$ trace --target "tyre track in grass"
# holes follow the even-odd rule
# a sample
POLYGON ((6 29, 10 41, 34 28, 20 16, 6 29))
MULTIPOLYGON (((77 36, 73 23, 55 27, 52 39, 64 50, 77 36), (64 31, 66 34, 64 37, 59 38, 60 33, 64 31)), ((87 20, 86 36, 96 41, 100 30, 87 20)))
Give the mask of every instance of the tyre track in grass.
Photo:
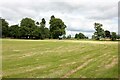
MULTIPOLYGON (((89 77, 90 78, 90 77, 93 78, 93 76, 90 76, 91 74, 93 74, 94 72, 99 71, 99 68, 103 68, 100 65, 102 65, 100 63, 102 63, 104 61, 106 62, 110 58, 113 56, 109 55, 105 57, 105 55, 101 55, 101 56, 99 56, 94 59, 94 58, 92 62, 90 62, 90 65, 87 65, 87 66, 86 65, 84 69, 83 68, 77 71, 75 74, 73 74, 74 76, 72 76, 72 78, 75 77, 79 76, 78 74, 80 74, 80 78, 88 78, 89 77), (83 72, 89 72, 89 74, 86 75, 86 73, 83 72), (77 74, 77 76, 74 75, 77 74), (103 58, 102 57, 103 57, 103 58), (101 59, 102 58, 102 59, 101 59), (97 65, 96 64, 97 64, 97 65), (80 73, 79 73, 80 72, 80 73), (89 76, 88 76, 89 75, 89 76)), ((71 77, 71 76, 70 76, 71 77)))
MULTIPOLYGON (((66 78, 76 72, 84 67, 92 61, 95 59, 91 58, 90 57, 90 55, 86 57, 91 59, 88 60, 88 61, 84 63, 80 66, 75 69, 74 69, 70 71, 61 78, 66 78)), ((108 55, 106 54, 100 55, 95 54, 92 56, 96 56, 97 55, 98 57, 102 57, 108 55)), ((76 64, 77 63, 79 62, 71 62, 71 64, 72 65, 76 64)), ((70 63, 69 64, 65 64, 68 65, 70 64, 70 63)), ((63 65, 58 65, 61 66, 63 65)), ((92 51, 93 51, 93 50, 92 49, 92 51)), ((64 66, 65 66, 66 65, 64 65, 64 66)))
MULTIPOLYGON (((86 66, 93 61, 96 61, 96 59, 104 57, 108 54, 106 53, 107 54, 99 55, 97 58, 93 59, 93 58, 88 60, 87 62, 86 62, 74 69, 65 74, 62 78, 67 78, 71 75, 75 73, 86 66)), ((111 56, 109 55, 108 55, 109 57, 111 56)))
POLYGON ((75 69, 72 70, 63 76, 62 78, 68 78, 68 76, 69 76, 81 69, 86 66, 92 61, 93 61, 93 59, 89 59, 88 61, 79 66, 75 69))
MULTIPOLYGON (((68 63, 57 65, 59 66, 54 67, 54 70, 52 67, 52 72, 50 74, 44 75, 41 77, 46 77, 44 76, 49 77, 48 75, 55 74, 53 73, 58 72, 59 68, 72 65, 75 64, 79 64, 79 62, 68 62, 68 63)), ((90 55, 88 55, 82 59, 85 59, 83 60, 91 59, 91 56, 94 56, 96 54, 93 55, 92 53, 90 57, 90 55)), ((56 73, 56 75, 58 75, 60 77, 66 73, 66 72, 63 71, 61 74, 61 70, 60 68, 60 73, 56 73)), ((92 49, 92 51, 93 51, 93 50, 92 49)), ((78 55, 78 54, 77 53, 77 55, 78 55)), ((50 68, 50 70, 51 70, 51 69, 50 68)), ((62 68, 62 70, 63 70, 63 69, 62 68)), ((52 77, 52 76, 51 75, 51 77, 52 77)))
POLYGON ((5 72, 5 70, 3 73, 4 77, 7 76, 5 77, 17 74, 20 74, 33 71, 35 70, 39 70, 44 69, 50 66, 51 65, 38 65, 36 66, 29 66, 23 67, 19 67, 17 71, 16 68, 14 71, 12 68, 9 72, 5 72))

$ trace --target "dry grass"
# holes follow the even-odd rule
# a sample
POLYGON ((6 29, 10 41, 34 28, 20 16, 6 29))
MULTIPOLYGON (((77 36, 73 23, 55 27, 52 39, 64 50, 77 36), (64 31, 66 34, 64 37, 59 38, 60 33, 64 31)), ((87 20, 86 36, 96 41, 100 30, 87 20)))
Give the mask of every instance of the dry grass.
POLYGON ((118 76, 118 66, 117 68, 118 62, 118 42, 104 41, 93 41, 73 40, 19 40, 7 39, 3 39, 3 77, 8 78, 49 78, 47 77, 56 78, 81 78, 79 77, 86 78, 114 78, 118 76))

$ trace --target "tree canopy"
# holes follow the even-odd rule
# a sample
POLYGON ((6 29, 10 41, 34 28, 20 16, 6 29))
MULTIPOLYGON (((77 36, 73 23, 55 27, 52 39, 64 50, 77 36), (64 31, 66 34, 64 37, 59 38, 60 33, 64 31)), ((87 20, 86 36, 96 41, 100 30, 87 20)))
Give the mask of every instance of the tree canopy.
POLYGON ((103 39, 107 38, 111 39, 113 41, 117 39, 119 39, 119 35, 116 34, 116 32, 111 32, 107 30, 103 31, 105 30, 102 28, 103 25, 99 23, 95 23, 94 26, 94 27, 96 31, 95 31, 93 36, 92 34, 92 39, 94 39, 98 40, 102 38, 105 38, 103 39))
POLYGON ((49 29, 45 27, 46 22, 44 18, 43 17, 40 23, 40 39, 50 38, 49 37, 49 29))
MULTIPOLYGON (((71 39, 71 35, 65 36, 66 32, 66 30, 65 30, 67 26, 65 24, 62 19, 58 18, 56 18, 53 14, 50 18, 49 23, 49 28, 46 27, 46 22, 45 18, 43 18, 39 21, 36 21, 31 18, 27 18, 27 17, 22 19, 20 22, 20 24, 13 25, 9 26, 9 23, 4 19, 0 18, 0 25, 1 23, 0 30, 0 34, 1 32, 0 37, 6 38, 4 37, 17 38, 22 39, 20 38, 29 39, 44 39, 48 38, 55 39, 61 39, 59 38, 67 39, 71 39)), ((100 40, 102 38, 106 39, 107 38, 108 38, 114 41, 114 40, 119 39, 120 39, 120 35, 116 35, 118 34, 115 32, 110 32, 109 30, 105 30, 101 27, 104 26, 100 23, 94 23, 94 27, 95 31, 93 36, 92 34, 92 39, 100 40)), ((80 32, 80 33, 77 34, 76 33, 74 38, 79 39, 87 39, 89 38, 84 35, 84 34, 80 32)))
POLYGON ((87 39, 89 37, 87 37, 82 33, 78 33, 80 34, 75 34, 75 38, 78 39, 87 39))
POLYGON ((106 30, 105 33, 105 37, 107 38, 111 38, 111 36, 110 31, 106 30))
POLYGON ((9 25, 7 21, 4 19, 0 18, 0 21, 2 25, 1 27, 2 31, 2 37, 8 37, 9 33, 8 28, 9 30, 9 25))
POLYGON ((111 35, 111 39, 112 41, 116 40, 117 36, 116 32, 112 32, 111 35))
POLYGON ((2 28, 1 26, 2 32, 1 30, 2 34, 2 37, 6 37, 17 38, 34 39, 40 39, 51 38, 58 39, 60 35, 61 36, 65 34, 65 30, 66 26, 63 21, 59 18, 55 18, 54 15, 52 15, 49 24, 50 22, 50 26, 48 29, 46 26, 46 21, 43 17, 39 23, 39 21, 35 22, 36 21, 31 18, 24 18, 20 21, 20 25, 16 24, 18 25, 13 25, 9 26, 8 22, 4 19, 0 19, 2 23, 2 28))
POLYGON ((50 30, 51 38, 56 39, 60 38, 58 37, 64 35, 65 34, 65 30, 66 26, 63 21, 59 18, 55 18, 54 16, 51 16, 51 19, 49 23, 50 25, 50 30))
POLYGON ((94 23, 94 27, 96 31, 94 32, 94 36, 96 40, 99 40, 100 38, 104 38, 105 33, 104 35, 104 29, 102 27, 103 25, 99 23, 94 23))

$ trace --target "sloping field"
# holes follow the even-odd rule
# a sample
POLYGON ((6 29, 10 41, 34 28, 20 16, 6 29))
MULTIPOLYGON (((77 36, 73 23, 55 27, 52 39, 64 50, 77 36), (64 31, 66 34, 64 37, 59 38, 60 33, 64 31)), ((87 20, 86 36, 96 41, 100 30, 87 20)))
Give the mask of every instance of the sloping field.
POLYGON ((2 46, 3 54, 2 52, 3 60, 3 66, 2 64, 3 70, 3 77, 8 78, 6 77, 13 78, 69 78, 94 78, 114 78, 118 77, 118 44, 117 42, 113 42, 107 41, 108 42, 102 41, 89 41, 69 40, 19 40, 7 39, 3 39, 3 48, 2 46))

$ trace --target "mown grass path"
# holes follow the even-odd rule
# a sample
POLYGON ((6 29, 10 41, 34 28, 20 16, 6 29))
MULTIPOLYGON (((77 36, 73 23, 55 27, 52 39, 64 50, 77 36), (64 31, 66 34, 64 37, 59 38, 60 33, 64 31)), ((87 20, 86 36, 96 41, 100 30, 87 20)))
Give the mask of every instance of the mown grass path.
POLYGON ((70 77, 71 78, 87 78, 114 78, 118 77, 118 44, 117 42, 113 42, 107 41, 109 42, 103 41, 89 41, 69 40, 21 40, 7 39, 3 39, 2 46, 3 66, 2 64, 3 70, 3 77, 16 78, 64 78, 62 77, 66 78, 70 77))

